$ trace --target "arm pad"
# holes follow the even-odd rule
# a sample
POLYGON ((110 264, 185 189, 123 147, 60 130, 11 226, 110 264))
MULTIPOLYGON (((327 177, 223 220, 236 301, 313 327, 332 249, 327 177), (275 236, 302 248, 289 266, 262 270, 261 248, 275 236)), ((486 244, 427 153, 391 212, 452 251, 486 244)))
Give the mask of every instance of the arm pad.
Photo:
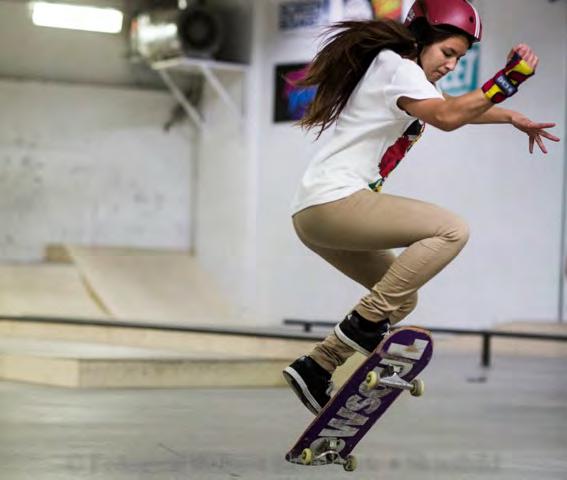
POLYGON ((482 89, 486 96, 491 102, 496 104, 501 102, 517 93, 519 85, 535 74, 534 70, 522 58, 518 53, 515 53, 504 69, 499 71, 495 76, 484 84, 482 89))

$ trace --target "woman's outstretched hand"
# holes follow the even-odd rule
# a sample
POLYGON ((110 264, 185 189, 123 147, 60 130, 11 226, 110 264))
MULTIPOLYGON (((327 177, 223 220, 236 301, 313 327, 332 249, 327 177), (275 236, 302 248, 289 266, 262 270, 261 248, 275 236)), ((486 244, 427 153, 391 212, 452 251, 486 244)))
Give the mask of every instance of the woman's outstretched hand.
POLYGON ((510 62, 515 54, 520 55, 525 62, 535 71, 539 63, 539 59, 535 53, 528 45, 524 44, 518 44, 511 50, 507 57, 507 61, 510 62))
POLYGON ((545 130, 557 125, 554 123, 537 123, 520 114, 512 116, 512 125, 529 136, 529 152, 533 154, 534 146, 536 143, 544 154, 548 153, 543 141, 543 137, 554 142, 559 142, 560 139, 545 130))

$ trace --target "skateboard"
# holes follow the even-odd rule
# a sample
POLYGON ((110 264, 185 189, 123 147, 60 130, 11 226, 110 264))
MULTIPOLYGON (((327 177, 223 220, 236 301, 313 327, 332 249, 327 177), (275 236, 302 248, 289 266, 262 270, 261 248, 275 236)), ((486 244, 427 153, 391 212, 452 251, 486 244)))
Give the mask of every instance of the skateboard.
POLYGON ((286 455, 286 460, 291 463, 309 466, 339 464, 347 471, 354 471, 357 466, 356 458, 350 454, 359 442, 405 389, 415 396, 421 396, 424 392, 424 383, 415 377, 429 364, 433 350, 433 341, 429 331, 414 327, 403 327, 395 330, 386 337, 351 376, 306 429, 286 455))

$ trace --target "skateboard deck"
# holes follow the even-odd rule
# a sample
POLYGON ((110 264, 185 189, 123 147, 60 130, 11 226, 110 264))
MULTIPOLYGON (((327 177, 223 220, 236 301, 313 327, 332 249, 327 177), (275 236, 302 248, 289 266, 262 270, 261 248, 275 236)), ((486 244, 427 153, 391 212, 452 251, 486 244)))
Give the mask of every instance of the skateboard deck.
POLYGON ((341 464, 346 471, 353 471, 356 467, 356 460, 350 453, 369 430, 405 389, 415 396, 422 395, 424 384, 415 378, 429 363, 433 350, 433 341, 428 331, 417 327, 404 327, 394 331, 385 338, 344 384, 307 428, 286 455, 286 460, 292 463, 312 466, 334 464, 341 464))

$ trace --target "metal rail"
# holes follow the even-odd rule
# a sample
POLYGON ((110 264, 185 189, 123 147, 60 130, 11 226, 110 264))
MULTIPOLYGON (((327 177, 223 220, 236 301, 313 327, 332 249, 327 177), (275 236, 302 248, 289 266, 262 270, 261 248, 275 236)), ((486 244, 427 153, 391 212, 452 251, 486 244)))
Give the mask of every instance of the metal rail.
POLYGON ((57 324, 79 326, 116 328, 138 330, 148 330, 165 332, 186 333, 197 333, 273 339, 292 340, 297 340, 309 342, 322 340, 323 337, 315 335, 310 335, 303 333, 294 333, 270 330, 250 327, 246 328, 213 327, 209 326, 190 326, 171 324, 159 324, 148 321, 113 320, 79 318, 65 317, 31 316, 1 315, 0 322, 9 321, 25 323, 57 324))
MULTIPOLYGON (((565 282, 567 273, 566 269, 567 267, 566 260, 567 262, 567 148, 564 147, 563 172, 562 201, 560 223, 561 221, 560 258, 559 285, 558 319, 559 323, 565 323, 566 293, 566 286, 565 282)), ((565 132, 567 137, 567 108, 565 114, 565 132)))
MULTIPOLYGON (((509 338, 551 341, 567 341, 567 335, 536 334, 520 332, 508 332, 489 330, 467 329, 431 328, 426 329, 435 334, 448 334, 474 336, 482 336, 481 361, 481 366, 487 368, 491 367, 491 359, 492 355, 491 342, 492 337, 509 338)), ((301 326, 305 333, 310 333, 316 327, 333 328, 337 323, 325 321, 315 321, 295 319, 284 319, 284 325, 301 326)))
MULTIPOLYGON (((325 321, 315 321, 295 319, 287 319, 283 321, 284 325, 299 326, 303 329, 303 333, 291 333, 279 331, 272 331, 253 328, 236 328, 156 324, 149 322, 70 318, 58 317, 18 316, 0 316, 0 321, 14 321, 28 323, 63 324, 81 326, 96 326, 114 328, 141 329, 186 333, 199 333, 290 340, 298 340, 310 342, 323 340, 324 336, 312 332, 314 327, 333 328, 336 323, 325 321)), ((567 335, 534 334, 519 332, 505 332, 489 330, 428 328, 431 333, 482 336, 481 365, 487 368, 491 366, 491 341, 492 337, 553 341, 567 341, 567 335)))

